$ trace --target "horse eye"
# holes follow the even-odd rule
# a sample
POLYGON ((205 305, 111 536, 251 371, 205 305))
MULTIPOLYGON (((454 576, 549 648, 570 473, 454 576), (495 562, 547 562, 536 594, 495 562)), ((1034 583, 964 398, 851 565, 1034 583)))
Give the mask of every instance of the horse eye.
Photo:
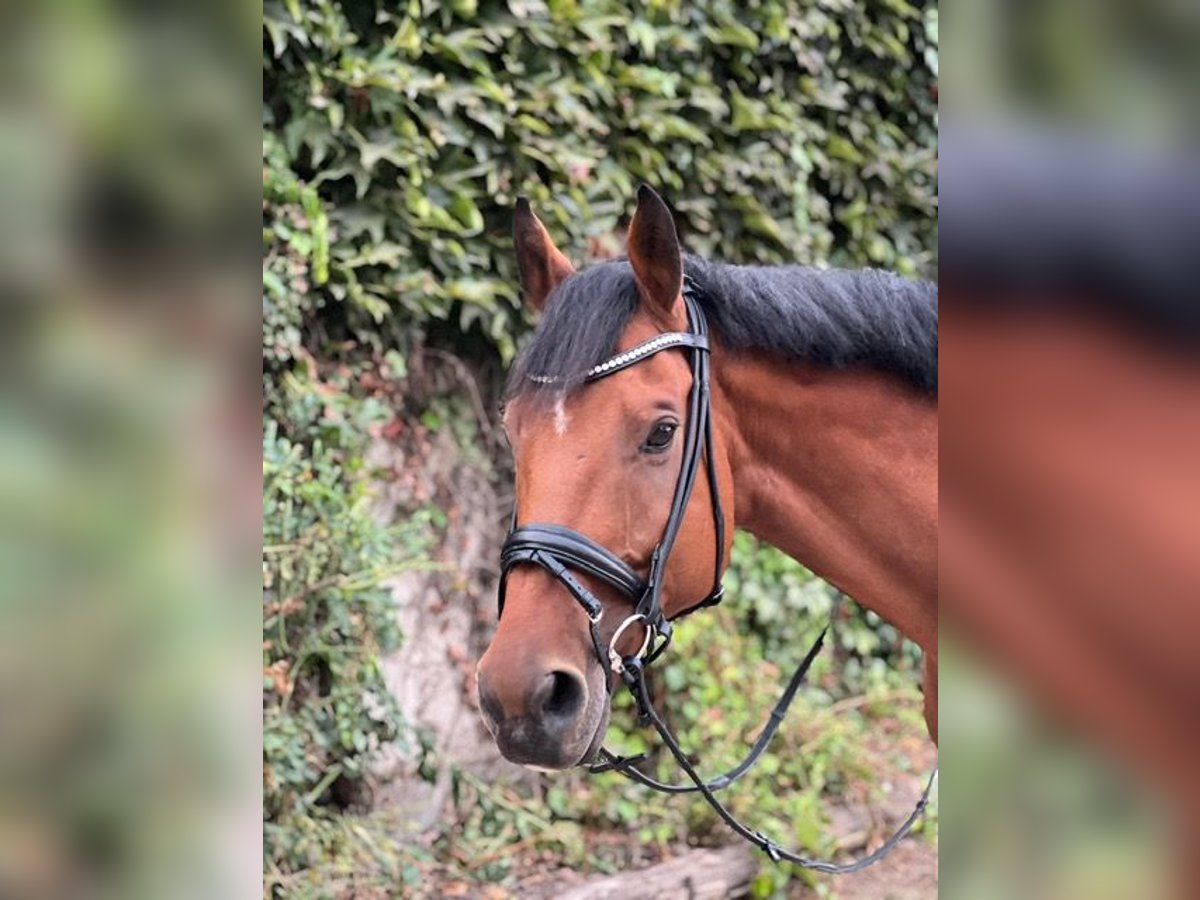
POLYGON ((677 427, 676 423, 664 421, 656 424, 652 429, 641 447, 644 452, 660 453, 666 450, 670 445, 677 427))

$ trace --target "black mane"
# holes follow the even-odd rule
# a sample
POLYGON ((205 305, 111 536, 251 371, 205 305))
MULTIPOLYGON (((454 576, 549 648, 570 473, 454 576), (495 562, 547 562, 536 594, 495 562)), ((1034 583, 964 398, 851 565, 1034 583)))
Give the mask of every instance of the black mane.
MULTIPOLYGON (((835 369, 868 368, 897 375, 925 393, 936 397, 938 388, 937 288, 933 283, 912 281, 878 270, 826 270, 797 266, 766 267, 725 265, 687 255, 684 270, 700 288, 698 300, 718 340, 733 351, 757 349, 835 369)), ((517 360, 509 382, 509 396, 547 387, 529 376, 549 376, 557 389, 579 385, 586 370, 610 357, 637 306, 637 295, 632 268, 625 259, 595 264, 562 282, 549 299, 546 311, 530 343, 517 360)))

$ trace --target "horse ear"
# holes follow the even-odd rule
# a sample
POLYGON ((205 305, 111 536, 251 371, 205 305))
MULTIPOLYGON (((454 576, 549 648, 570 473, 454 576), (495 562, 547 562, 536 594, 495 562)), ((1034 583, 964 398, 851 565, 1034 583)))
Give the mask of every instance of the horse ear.
POLYGON ((539 312, 543 309, 548 296, 559 283, 575 272, 574 268, 567 258, 556 248, 546 229, 533 212, 527 199, 521 196, 517 201, 514 214, 513 233, 520 281, 526 303, 539 312))
POLYGON ((638 190, 638 204, 629 228, 628 241, 628 256, 644 298, 654 307, 659 315, 669 322, 686 321, 681 299, 682 280, 683 276, 681 250, 671 212, 659 195, 644 183, 638 190))

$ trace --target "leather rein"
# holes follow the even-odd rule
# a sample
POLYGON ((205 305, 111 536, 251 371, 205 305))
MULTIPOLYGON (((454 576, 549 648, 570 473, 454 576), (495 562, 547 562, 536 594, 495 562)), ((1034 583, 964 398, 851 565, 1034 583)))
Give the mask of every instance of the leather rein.
MULTIPOLYGON (((662 333, 593 367, 584 375, 585 382, 595 381, 633 365, 665 349, 682 348, 691 354, 692 380, 682 462, 663 536, 652 552, 646 579, 613 553, 578 531, 554 523, 532 523, 516 526, 516 517, 501 550, 498 610, 502 615, 508 574, 515 565, 538 564, 565 587, 586 613, 596 658, 606 673, 605 682, 610 695, 614 681, 607 673, 619 675, 634 698, 641 721, 651 723, 689 781, 681 784, 658 782, 635 767, 645 756, 620 757, 601 747, 600 761, 586 766, 592 773, 615 771, 651 789, 668 794, 700 793, 723 821, 776 862, 785 861, 804 868, 838 874, 858 871, 881 859, 907 834, 924 812, 937 771, 935 767, 913 811, 877 850, 847 864, 807 858, 779 846, 772 839, 740 823, 716 797, 715 792, 732 784, 753 766, 779 727, 805 675, 822 646, 827 629, 822 631, 797 667, 746 757, 729 771, 707 781, 700 776, 653 705, 645 677, 645 668, 663 653, 672 639, 672 624, 662 609, 661 598, 666 564, 682 523, 702 460, 705 465, 713 506, 716 542, 714 583, 709 594, 679 615, 721 602, 725 528, 713 450, 707 321, 696 299, 697 285, 685 275, 683 292, 689 331, 662 333), (598 579, 633 601, 635 610, 618 627, 606 645, 600 632, 604 604, 573 574, 576 570, 598 579), (645 632, 637 653, 623 656, 616 646, 626 631, 640 625, 645 632)), ((533 375, 533 379, 547 384, 558 379, 533 375)))

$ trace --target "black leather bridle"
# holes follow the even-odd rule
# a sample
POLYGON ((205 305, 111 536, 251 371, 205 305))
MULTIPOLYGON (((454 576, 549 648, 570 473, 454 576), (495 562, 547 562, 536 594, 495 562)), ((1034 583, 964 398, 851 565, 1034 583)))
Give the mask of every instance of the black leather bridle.
MULTIPOLYGON (((690 388, 682 463, 663 536, 652 551, 646 579, 613 553, 579 531, 549 522, 516 526, 516 517, 501 550, 501 572, 498 593, 499 615, 503 610, 508 576, 515 565, 538 564, 565 587, 587 614, 593 647, 611 694, 613 680, 608 673, 618 673, 634 697, 642 720, 652 724, 691 783, 673 784, 659 782, 634 767, 645 756, 619 757, 601 747, 600 762, 589 765, 590 772, 616 771, 637 782, 663 793, 699 793, 734 831, 763 850, 771 859, 830 873, 849 873, 867 867, 888 853, 924 812, 936 773, 935 768, 914 810, 890 838, 874 852, 848 864, 803 858, 739 822, 714 795, 750 769, 779 727, 807 671, 823 644, 823 630, 798 666, 746 758, 724 774, 706 781, 698 774, 651 702, 644 671, 670 644, 673 629, 662 608, 661 597, 666 565, 684 518, 699 469, 705 464, 710 490, 716 540, 713 590, 679 616, 721 601, 725 527, 713 450, 707 322, 696 298, 697 286, 685 275, 683 293, 689 331, 663 333, 613 357, 589 370, 583 379, 588 383, 622 370, 664 350, 679 348, 691 353, 692 384, 690 388), (619 625, 606 646, 600 628, 604 605, 572 572, 587 573, 633 601, 635 611, 619 625), (635 654, 622 656, 616 648, 625 631, 640 624, 645 629, 642 644, 635 654)), ((552 383, 558 379, 534 375, 534 379, 552 383)))
POLYGON ((620 672, 622 661, 615 646, 628 627, 643 624, 646 636, 640 656, 648 663, 659 656, 669 643, 673 628, 662 610, 661 597, 666 564, 683 521, 701 462, 705 460, 715 523, 715 567, 712 592, 689 608, 688 612, 719 602, 723 593, 721 582, 725 527, 712 445, 707 323, 695 299, 690 281, 684 292, 689 331, 663 333, 607 360, 586 373, 585 381, 596 381, 629 367, 665 349, 682 348, 690 351, 693 382, 689 392, 687 423, 684 436, 683 459, 663 536, 651 553, 648 574, 645 580, 614 554, 584 534, 557 524, 533 523, 512 528, 502 548, 499 610, 502 615, 508 574, 517 564, 530 563, 543 567, 566 587, 587 614, 596 655, 604 669, 620 672), (606 648, 598 628, 603 609, 601 601, 570 573, 572 569, 587 573, 610 586, 634 602, 634 613, 620 625, 606 648))

